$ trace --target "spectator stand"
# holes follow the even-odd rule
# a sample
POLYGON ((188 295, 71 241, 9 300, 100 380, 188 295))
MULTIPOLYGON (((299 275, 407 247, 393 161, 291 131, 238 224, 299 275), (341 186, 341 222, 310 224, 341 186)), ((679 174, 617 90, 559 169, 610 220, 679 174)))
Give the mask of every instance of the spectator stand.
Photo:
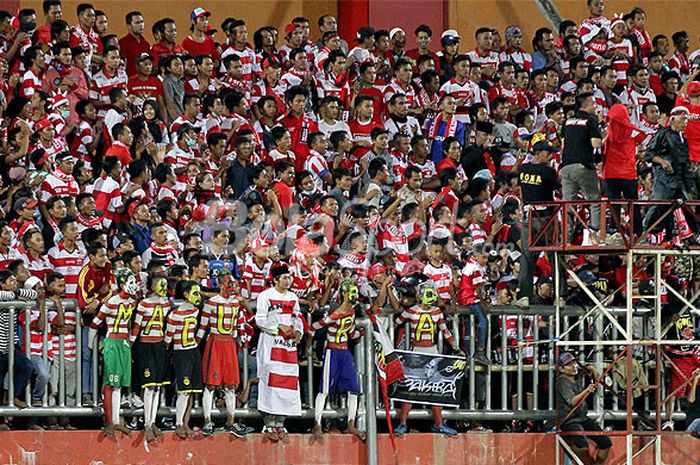
MULTIPOLYGON (((697 306, 700 290, 686 296, 663 276, 662 267, 668 258, 700 256, 700 247, 692 245, 682 248, 666 243, 653 244, 647 239, 652 229, 678 210, 695 217, 700 202, 602 201, 544 203, 529 216, 529 251, 553 253, 555 264, 555 296, 563 296, 566 289, 561 283, 567 282, 580 290, 591 302, 590 307, 572 324, 567 306, 560 297, 555 302, 555 358, 563 350, 579 350, 580 361, 586 361, 591 356, 601 376, 594 380, 596 391, 589 416, 604 426, 605 419, 621 419, 613 412, 606 410, 603 400, 605 390, 612 392, 619 402, 621 398, 633 399, 633 391, 644 386, 627 382, 623 393, 614 390, 610 374, 618 363, 625 366, 617 368, 631 374, 633 358, 645 357, 642 363, 648 367, 653 366, 653 383, 647 386, 653 393, 653 410, 647 415, 636 411, 633 402, 625 402, 625 430, 612 431, 562 432, 557 428, 556 463, 586 464, 573 451, 567 437, 574 435, 624 437, 626 446, 625 464, 631 465, 634 460, 653 453, 654 463, 661 463, 663 436, 687 433, 662 430, 663 408, 667 401, 690 382, 690 377, 684 375, 664 349, 670 346, 699 346, 700 340, 679 340, 668 337, 676 315, 700 314, 697 306), (584 253, 590 255, 623 255, 626 274, 626 283, 604 296, 596 286, 597 282, 585 282, 566 258, 571 253, 584 253), (570 234, 572 222, 588 229, 588 221, 580 214, 594 203, 601 204, 601 226, 600 243, 581 244, 570 234), (641 213, 636 209, 660 205, 664 212, 639 235, 632 231, 633 215, 641 213), (682 307, 670 321, 664 322, 668 317, 662 313, 666 293, 681 302, 682 307), (682 385, 670 393, 663 382, 664 370, 675 372, 682 376, 682 385), (639 272, 653 266, 652 288, 643 291, 638 288, 639 272), (626 304, 622 312, 611 305, 617 294, 623 294, 626 304), (532 230, 540 219, 537 214, 546 210, 554 213, 543 219, 542 230, 532 230), (594 338, 586 338, 585 325, 593 321, 594 338), (615 348, 621 348, 610 363, 605 362, 606 351, 609 359, 615 348), (642 327, 635 324, 642 314, 646 322, 642 327), (635 428, 635 421, 646 424, 646 430, 635 428), (612 241, 605 241, 612 235, 619 237, 612 241), (614 232, 606 236, 611 230, 608 225, 614 225, 614 232)), ((586 401, 585 397, 574 409, 586 401)), ((683 418, 674 414, 673 419, 683 418)))

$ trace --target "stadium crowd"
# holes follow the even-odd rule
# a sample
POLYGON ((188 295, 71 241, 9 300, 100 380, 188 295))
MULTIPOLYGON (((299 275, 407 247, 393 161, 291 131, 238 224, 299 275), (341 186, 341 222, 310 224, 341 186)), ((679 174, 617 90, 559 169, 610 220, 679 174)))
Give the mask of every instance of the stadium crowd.
MULTIPOLYGON (((250 33, 244 19, 214 18, 203 8, 193 9, 188 25, 126 12, 126 36, 111 34, 107 15, 87 3, 77 6, 78 25, 64 22, 60 0, 43 0, 43 10, 0 11, 0 178, 0 301, 29 300, 38 302, 30 313, 31 345, 25 348, 22 317, 12 327, 8 312, 0 312, 0 376, 8 372, 8 353, 14 350, 14 406, 56 404, 58 376, 54 355, 63 339, 67 396, 73 404, 104 405, 106 434, 128 430, 120 416, 122 389, 130 386, 142 401, 147 439, 157 439, 156 414, 167 383, 175 385, 176 433, 183 438, 194 435, 188 421, 194 397, 202 393, 206 435, 215 431, 211 416, 215 397, 222 397, 227 413, 226 429, 241 437, 252 430, 233 419, 237 401, 249 402, 264 414, 264 432, 274 441, 285 437, 284 417, 301 413, 299 361, 308 350, 325 364, 316 400, 315 433, 321 433, 321 413, 330 392, 348 393, 348 432, 362 436, 354 424, 360 390, 350 349, 359 332, 354 317, 372 312, 387 326, 409 324, 408 336, 414 349, 435 353, 439 332, 444 336, 446 353, 461 354, 488 366, 487 339, 501 329, 516 344, 516 327, 490 328, 486 314, 492 305, 553 305, 552 257, 528 249, 528 215, 537 230, 554 210, 537 203, 579 199, 674 200, 679 208, 661 221, 662 207, 638 207, 614 216, 649 243, 679 247, 697 244, 696 212, 682 203, 698 198, 700 150, 700 50, 692 53, 687 31, 650 35, 642 7, 612 18, 604 14, 604 0, 587 0, 591 17, 537 30, 530 44, 517 24, 500 31, 485 26, 475 30, 476 48, 466 51, 467 31, 361 27, 350 44, 340 38, 335 17, 296 18, 281 31, 267 26, 250 33), (457 307, 466 307, 477 323, 475 349, 447 329, 457 307), (239 365, 243 346, 250 347, 258 386, 242 386, 239 365), (93 378, 101 374, 101 399, 91 399, 93 378), (61 303, 64 298, 77 300, 81 314, 61 303), (100 347, 99 372, 93 372, 94 346, 100 347), (21 397, 31 382, 31 399, 21 397), (75 334, 84 341, 78 354, 75 334), (84 397, 74 398, 78 382, 84 397)), ((572 254, 569 264, 601 293, 626 283, 622 259, 572 254)), ((595 203, 578 211, 586 222, 569 222, 572 240, 584 245, 601 243, 601 217, 609 229, 614 212, 595 203)), ((698 288, 698 272, 692 257, 666 260, 663 277, 688 296, 698 288)), ((675 355, 689 360, 683 369, 689 374, 699 366, 691 348, 675 355)), ((435 410, 434 432, 456 435, 435 410)), ((584 294, 563 284, 562 299, 585 299, 584 294)), ((640 288, 650 282, 652 271, 642 269, 634 281, 640 288)), ((46 421, 50 427, 70 426, 64 418, 46 421)), ((406 432, 407 406, 396 433, 406 432)))

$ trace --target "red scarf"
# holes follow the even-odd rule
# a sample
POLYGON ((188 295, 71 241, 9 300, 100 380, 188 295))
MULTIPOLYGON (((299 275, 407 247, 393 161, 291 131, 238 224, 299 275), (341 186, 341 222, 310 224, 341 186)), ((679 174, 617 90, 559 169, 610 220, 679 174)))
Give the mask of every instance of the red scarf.
MULTIPOLYGON (((428 128, 428 132, 427 137, 434 140, 437 135, 439 126, 441 122, 443 122, 442 118, 443 112, 439 112, 436 116, 431 123, 430 127, 428 128)), ((450 116, 447 122, 444 137, 454 137, 456 133, 457 125, 458 121, 453 117, 455 116, 450 116)))

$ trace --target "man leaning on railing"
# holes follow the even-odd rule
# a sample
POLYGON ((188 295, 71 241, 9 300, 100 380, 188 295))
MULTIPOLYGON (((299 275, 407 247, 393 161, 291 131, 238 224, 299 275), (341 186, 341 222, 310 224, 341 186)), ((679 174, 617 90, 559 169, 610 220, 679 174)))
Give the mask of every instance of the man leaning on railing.
MULTIPOLYGON (((29 405, 17 397, 22 396, 33 371, 33 367, 30 361, 17 347, 19 342, 17 312, 12 315, 13 321, 9 310, 0 310, 0 380, 4 380, 9 368, 9 352, 13 345, 14 355, 14 373, 13 378, 9 380, 10 384, 14 383, 14 406, 25 409, 29 405)), ((0 301, 24 300, 29 301, 38 299, 36 291, 25 289, 19 289, 16 276, 10 270, 0 270, 0 301)))

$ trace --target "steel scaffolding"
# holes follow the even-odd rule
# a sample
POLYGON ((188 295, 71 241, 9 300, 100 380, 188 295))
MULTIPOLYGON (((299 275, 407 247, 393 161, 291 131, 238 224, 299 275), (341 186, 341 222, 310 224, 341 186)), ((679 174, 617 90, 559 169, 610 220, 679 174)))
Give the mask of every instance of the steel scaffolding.
POLYGON ((700 248, 668 240, 653 244, 647 240, 652 231, 681 212, 697 219, 698 202, 655 202, 603 201, 563 202, 543 204, 533 207, 528 216, 530 252, 547 252, 554 260, 555 296, 564 296, 569 286, 580 289, 591 302, 584 315, 572 324, 567 316, 565 300, 557 298, 555 304, 555 358, 564 349, 576 348, 590 350, 594 358, 593 362, 601 376, 594 380, 593 408, 589 415, 602 425, 607 414, 603 401, 605 388, 611 391, 618 397, 624 396, 626 410, 624 430, 568 433, 557 428, 556 464, 564 464, 567 457, 572 463, 584 465, 595 457, 578 457, 566 438, 575 435, 624 437, 626 446, 625 460, 619 464, 633 465, 635 459, 652 450, 655 464, 662 464, 662 436, 675 433, 661 429, 664 405, 675 393, 690 382, 665 352, 668 346, 700 346, 700 341, 669 339, 668 334, 674 323, 662 324, 662 312, 664 292, 683 305, 678 314, 698 315, 697 303, 700 291, 681 292, 666 281, 662 272, 664 261, 676 261, 680 257, 700 257, 700 248), (591 284, 583 281, 565 258, 572 254, 621 256, 626 271, 625 284, 603 297, 591 284), (590 233, 586 215, 587 209, 594 204, 600 205, 601 227, 598 241, 585 243, 574 241, 572 232, 576 226, 590 233), (633 360, 640 352, 653 354, 654 383, 644 386, 632 383, 633 360), (665 208, 646 229, 635 233, 633 223, 634 215, 641 215, 641 208, 661 205, 665 208), (652 413, 635 412, 633 391, 643 388, 654 392, 652 413), (613 391, 608 375, 619 363, 628 377, 622 393, 613 391), (684 383, 673 392, 665 392, 663 380, 664 368, 683 375, 684 383), (650 278, 654 288, 651 294, 642 294, 635 286, 641 271, 653 269, 650 278), (625 307, 624 315, 612 311, 611 304, 619 293, 624 295, 625 307), (642 312, 651 313, 648 324, 641 327, 635 323, 642 312), (619 349, 611 364, 604 363, 604 351, 612 352, 619 349), (595 337, 586 339, 584 325, 593 323, 595 337), (641 419, 647 429, 635 428, 634 419, 641 419), (615 241, 605 241, 612 233, 618 235, 615 241), (643 301, 650 305, 645 309, 638 304, 643 301))

